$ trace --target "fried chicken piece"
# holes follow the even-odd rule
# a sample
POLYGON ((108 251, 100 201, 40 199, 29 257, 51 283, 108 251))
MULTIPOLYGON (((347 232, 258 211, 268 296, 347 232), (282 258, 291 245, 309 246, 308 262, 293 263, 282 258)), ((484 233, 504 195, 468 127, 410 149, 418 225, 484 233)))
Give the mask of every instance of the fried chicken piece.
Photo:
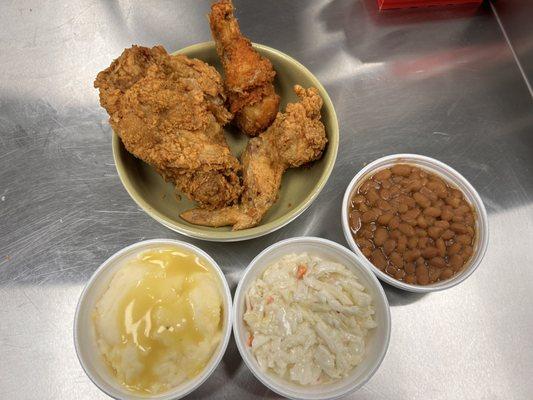
POLYGON ((237 201, 242 191, 239 177, 240 163, 231 153, 224 136, 222 126, 231 120, 232 115, 224 106, 225 100, 222 79, 216 70, 200 60, 190 59, 183 55, 169 56, 162 46, 150 48, 134 46, 128 49, 105 70, 99 73, 95 81, 95 87, 100 89, 100 102, 109 114, 111 127, 119 136, 128 151, 138 158, 151 165, 168 181, 174 183, 177 188, 191 199, 197 201, 200 207, 212 209, 232 205, 237 201))
POLYGON ((316 88, 305 89, 297 84, 293 89, 301 100, 296 103, 288 104, 285 113, 279 113, 269 129, 257 137, 250 139, 242 157, 243 169, 243 183, 244 189, 240 204, 214 211, 197 209, 189 210, 179 215, 185 220, 193 224, 218 227, 232 224, 234 230, 246 229, 257 225, 265 214, 277 199, 283 173, 288 168, 295 168, 309 163, 321 157, 327 142, 325 128, 320 119, 320 112, 323 102, 316 88))
POLYGON ((234 8, 231 0, 222 0, 212 5, 209 18, 212 35, 216 45, 217 52, 222 63, 225 74, 224 81, 229 99, 230 111, 236 115, 234 121, 238 128, 248 135, 255 136, 266 129, 272 123, 278 111, 280 99, 274 90, 273 81, 276 74, 270 61, 253 49, 250 41, 241 34, 238 23, 233 14, 234 8))

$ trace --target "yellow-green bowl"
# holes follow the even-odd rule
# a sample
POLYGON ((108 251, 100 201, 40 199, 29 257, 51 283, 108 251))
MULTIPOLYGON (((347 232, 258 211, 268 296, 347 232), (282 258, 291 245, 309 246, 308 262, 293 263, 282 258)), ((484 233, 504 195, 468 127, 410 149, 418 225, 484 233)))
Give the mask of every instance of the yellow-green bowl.
MULTIPOLYGON (((180 218, 179 213, 194 207, 195 203, 182 194, 177 200, 173 185, 164 181, 158 173, 151 167, 127 152, 118 136, 114 133, 112 142, 114 159, 119 176, 125 188, 136 203, 153 218, 172 230, 191 237, 211 241, 237 241, 255 238, 272 232, 284 226, 296 218, 311 205, 327 182, 334 165, 337 154, 339 141, 339 132, 336 114, 332 103, 324 88, 312 73, 297 61, 281 52, 266 46, 254 44, 254 48, 262 55, 270 59, 277 73, 275 81, 276 92, 281 96, 280 111, 284 111, 286 103, 298 101, 292 89, 296 83, 306 87, 314 86, 319 90, 324 102, 322 110, 322 121, 326 128, 328 143, 322 158, 314 163, 308 168, 300 168, 290 169, 284 174, 278 200, 267 213, 257 227, 232 232, 231 227, 212 228, 190 224, 180 218)), ((222 69, 213 42, 205 42, 188 47, 175 52, 205 61, 222 73, 222 69)), ((225 130, 227 141, 234 155, 239 156, 246 145, 248 138, 229 126, 225 130)))

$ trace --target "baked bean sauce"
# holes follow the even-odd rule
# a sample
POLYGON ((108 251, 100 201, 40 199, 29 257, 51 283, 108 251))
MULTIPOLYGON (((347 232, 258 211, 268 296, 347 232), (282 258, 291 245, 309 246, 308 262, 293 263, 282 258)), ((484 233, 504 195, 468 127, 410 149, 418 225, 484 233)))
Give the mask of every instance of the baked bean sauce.
POLYGON ((460 271, 472 256, 476 234, 474 210, 461 191, 451 186, 437 175, 409 164, 396 164, 391 167, 380 170, 363 182, 352 197, 349 214, 351 231, 355 241, 363 253, 376 267, 398 280, 411 284, 425 285, 449 279, 460 271))

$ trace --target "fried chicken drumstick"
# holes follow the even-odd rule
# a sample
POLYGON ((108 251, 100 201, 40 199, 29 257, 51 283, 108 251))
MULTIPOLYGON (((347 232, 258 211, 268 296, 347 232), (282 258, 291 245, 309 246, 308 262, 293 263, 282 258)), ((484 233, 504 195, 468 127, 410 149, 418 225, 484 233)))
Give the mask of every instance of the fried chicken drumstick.
POLYGON ((275 73, 271 63, 268 59, 261 57, 259 53, 253 49, 250 41, 241 34, 238 23, 233 13, 234 9, 231 0, 221 0, 212 5, 209 18, 212 35, 216 45, 217 52, 222 63, 225 74, 224 80, 229 99, 230 111, 235 114, 234 122, 240 130, 250 136, 254 136, 263 131, 270 125, 276 116, 279 106, 279 97, 275 92, 273 84, 275 73))
POLYGON ((99 73, 95 81, 95 87, 100 89, 100 104, 107 110, 113 130, 118 134, 127 150, 138 158, 151 165, 168 181, 172 182, 179 190, 198 203, 200 207, 211 209, 232 205, 238 200, 242 190, 239 179, 240 165, 237 159, 232 155, 224 137, 222 126, 230 121, 233 115, 224 108, 225 99, 222 80, 216 69, 199 60, 190 59, 183 55, 171 56, 160 46, 149 48, 134 46, 128 49, 105 70, 99 73))
POLYGON ((298 167, 311 162, 320 158, 326 145, 327 140, 324 126, 320 120, 320 111, 323 102, 316 88, 305 89, 297 85, 293 88, 300 99, 297 103, 288 104, 285 113, 279 113, 269 129, 257 137, 250 139, 242 156, 243 170, 243 181, 244 191, 239 205, 213 210, 191 209, 179 215, 185 220, 193 224, 217 227, 221 226, 232 225, 234 231, 252 227, 258 224, 264 215, 277 199, 283 173, 288 168, 298 167))

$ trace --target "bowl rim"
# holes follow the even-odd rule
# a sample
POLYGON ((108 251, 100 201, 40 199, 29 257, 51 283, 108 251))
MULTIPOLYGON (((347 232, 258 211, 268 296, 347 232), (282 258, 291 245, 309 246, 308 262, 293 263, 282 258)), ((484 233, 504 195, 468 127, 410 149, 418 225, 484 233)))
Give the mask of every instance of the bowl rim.
MULTIPOLYGON (((478 267, 486 254, 489 238, 488 216, 483 202, 479 194, 466 178, 452 167, 434 158, 418 154, 406 153, 399 153, 385 156, 377 159, 363 167, 353 178, 346 188, 342 203, 342 225, 344 236, 351 249, 362 259, 381 280, 393 286, 406 291, 418 293, 428 293, 452 288, 467 279, 478 267), (348 221, 348 206, 352 192, 362 179, 372 172, 384 167, 383 163, 391 163, 395 161, 400 161, 418 166, 423 169, 432 169, 426 165, 421 165, 420 162, 424 162, 437 169, 442 169, 448 172, 452 177, 445 176, 446 181, 450 181, 456 186, 463 186, 474 201, 472 203, 478 215, 478 238, 479 244, 476 252, 472 257, 473 261, 463 272, 456 276, 444 281, 424 286, 405 283, 397 280, 378 269, 365 257, 353 239, 348 221)), ((442 176, 442 172, 437 174, 442 176)))
MULTIPOLYGON (((337 158, 340 135, 337 116, 333 103, 326 90, 313 73, 302 64, 287 54, 268 46, 252 43, 253 47, 266 53, 269 58, 273 54, 294 65, 305 73, 319 91, 323 101, 323 109, 327 109, 331 113, 332 124, 327 131, 328 137, 328 144, 326 148, 329 160, 326 164, 317 184, 300 205, 282 216, 266 224, 238 231, 205 231, 198 227, 189 227, 185 225, 180 225, 149 205, 134 189, 125 167, 120 161, 120 155, 122 144, 117 134, 113 131, 112 142, 112 150, 114 162, 121 182, 127 192, 137 205, 151 217, 171 230, 189 237, 202 240, 216 242, 236 242, 260 237, 282 228, 294 220, 307 210, 321 192, 328 180, 334 167, 337 158)), ((188 46, 170 54, 181 54, 200 50, 215 49, 215 44, 212 40, 188 46)))
POLYGON ((271 245, 258 254, 248 265, 237 286, 234 297, 234 303, 232 317, 233 333, 236 344, 241 357, 249 369, 258 380, 265 386, 279 395, 292 399, 303 400, 311 399, 316 400, 333 400, 347 395, 359 389, 367 383, 377 371, 385 358, 390 343, 391 331, 391 315, 389 301, 381 284, 367 264, 363 263, 359 257, 347 248, 333 241, 323 238, 307 236, 300 236, 286 239, 275 243, 271 245), (253 356, 248 352, 244 343, 240 339, 239 330, 238 312, 237 305, 245 294, 244 282, 247 276, 253 272, 257 267, 259 261, 266 255, 280 247, 287 245, 297 245, 302 243, 323 245, 345 255, 354 262, 358 264, 365 275, 368 278, 379 297, 383 301, 385 316, 385 324, 379 328, 384 329, 385 335, 385 341, 376 358, 375 364, 372 369, 368 371, 362 380, 357 384, 352 384, 342 391, 331 396, 318 396, 308 397, 304 395, 295 397, 292 389, 289 394, 281 385, 272 382, 268 379, 268 374, 256 368, 251 359, 253 356))
POLYGON ((115 393, 110 393, 100 383, 106 379, 95 376, 88 366, 81 350, 83 346, 80 342, 79 334, 80 316, 81 309, 91 289, 105 270, 112 267, 115 262, 123 256, 138 251, 142 251, 142 247, 147 247, 155 244, 180 246, 192 251, 205 259, 213 269, 219 278, 221 283, 222 294, 228 309, 224 314, 225 327, 221 341, 218 348, 213 354, 203 373, 199 374, 189 382, 190 387, 179 389, 182 385, 165 392, 151 396, 141 396, 149 400, 173 400, 181 398, 191 393, 197 389, 209 378, 219 365, 226 351, 232 332, 233 301, 227 280, 222 270, 216 261, 206 252, 193 244, 173 239, 160 238, 162 239, 151 239, 133 243, 121 249, 110 256, 96 269, 87 282, 78 300, 75 313, 73 327, 73 338, 76 355, 83 370, 92 382, 104 393, 117 400, 129 400, 131 395, 138 397, 134 392, 130 395, 126 391, 118 398, 115 393), (190 385, 191 381, 195 384, 190 385))

